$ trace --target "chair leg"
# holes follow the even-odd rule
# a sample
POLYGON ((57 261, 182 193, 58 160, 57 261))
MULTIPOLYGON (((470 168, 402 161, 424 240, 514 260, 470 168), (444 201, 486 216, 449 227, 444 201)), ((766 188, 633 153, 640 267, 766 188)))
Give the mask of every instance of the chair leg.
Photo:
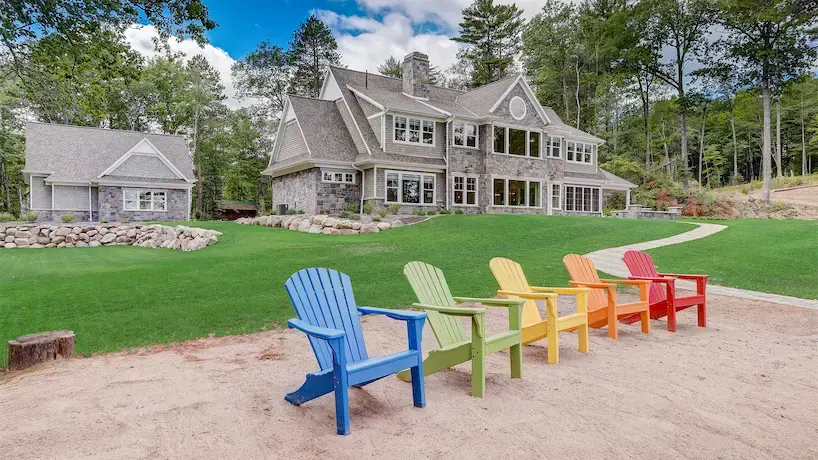
POLYGON ((651 326, 650 323, 650 317, 649 310, 647 310, 640 313, 641 323, 641 331, 646 334, 650 333, 651 326))
MULTIPOLYGON (((617 325, 616 316, 614 316, 614 319, 608 321, 608 337, 612 339, 618 340, 618 330, 617 325)), ((608 307, 610 308, 615 311, 613 307, 608 307)))
POLYGON ((669 303, 667 307, 668 329, 669 332, 676 332, 677 312, 675 307, 675 303, 669 303))
POLYGON ((414 406, 422 408, 426 406, 423 372, 423 365, 421 361, 417 366, 411 368, 411 379, 413 398, 414 406))
POLYGON ((698 326, 701 327, 706 327, 706 301, 700 304, 699 304, 697 309, 698 311, 698 326))
POLYGON ((522 344, 518 344, 510 348, 510 356, 511 378, 521 378, 522 356, 522 344))
POLYGON ((348 379, 343 338, 338 339, 330 339, 328 343, 334 354, 333 367, 333 384, 335 395, 336 419, 337 433, 340 435, 348 435, 350 431, 349 406, 348 399, 348 379))
POLYGON ((589 327, 587 322, 577 328, 578 336, 579 348, 579 352, 587 353, 589 350, 589 327))
POLYGON ((547 323, 547 327, 548 359, 547 357, 548 364, 559 364, 559 341, 558 332, 554 321, 548 320, 547 323))
POLYGON ((477 397, 483 397, 485 393, 485 340, 481 337, 473 339, 472 347, 472 396, 477 397))

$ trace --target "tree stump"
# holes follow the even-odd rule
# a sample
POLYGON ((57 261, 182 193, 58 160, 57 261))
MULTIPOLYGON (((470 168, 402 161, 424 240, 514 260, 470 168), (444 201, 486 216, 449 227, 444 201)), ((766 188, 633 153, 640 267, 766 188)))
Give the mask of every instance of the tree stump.
POLYGON ((74 332, 69 330, 49 331, 22 336, 8 342, 8 370, 21 370, 43 362, 63 358, 72 358, 74 354, 74 332))

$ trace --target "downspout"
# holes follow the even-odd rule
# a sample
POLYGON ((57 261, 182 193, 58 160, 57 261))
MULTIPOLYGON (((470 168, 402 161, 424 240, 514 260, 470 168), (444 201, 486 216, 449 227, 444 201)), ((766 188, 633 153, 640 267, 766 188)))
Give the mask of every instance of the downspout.
POLYGON ((450 185, 451 187, 450 178, 449 164, 450 144, 450 129, 451 123, 454 119, 454 115, 451 115, 446 121, 446 134, 444 141, 446 144, 444 164, 445 162, 445 174, 444 181, 446 201, 445 204, 445 209, 450 212, 450 185))
POLYGON ((365 176, 364 171, 359 168, 353 164, 353 168, 360 172, 361 172, 360 191, 360 196, 359 213, 362 217, 364 213, 363 207, 364 207, 365 183, 365 176))

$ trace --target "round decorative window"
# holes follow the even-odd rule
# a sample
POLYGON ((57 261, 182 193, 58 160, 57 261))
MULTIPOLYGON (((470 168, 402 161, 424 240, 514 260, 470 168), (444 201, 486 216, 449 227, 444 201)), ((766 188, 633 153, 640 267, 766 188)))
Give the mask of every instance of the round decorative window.
POLYGON ((517 120, 521 120, 525 117, 527 109, 524 100, 518 96, 514 96, 511 100, 509 104, 509 109, 512 116, 517 120))

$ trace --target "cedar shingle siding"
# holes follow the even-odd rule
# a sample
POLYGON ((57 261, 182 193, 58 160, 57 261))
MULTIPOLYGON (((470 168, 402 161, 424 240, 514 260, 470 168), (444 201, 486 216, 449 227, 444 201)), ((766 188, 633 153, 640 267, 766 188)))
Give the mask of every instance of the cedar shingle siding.
POLYGON ((303 137, 295 120, 290 120, 285 126, 282 135, 282 140, 278 152, 277 161, 284 160, 304 154, 308 153, 307 147, 303 137))

